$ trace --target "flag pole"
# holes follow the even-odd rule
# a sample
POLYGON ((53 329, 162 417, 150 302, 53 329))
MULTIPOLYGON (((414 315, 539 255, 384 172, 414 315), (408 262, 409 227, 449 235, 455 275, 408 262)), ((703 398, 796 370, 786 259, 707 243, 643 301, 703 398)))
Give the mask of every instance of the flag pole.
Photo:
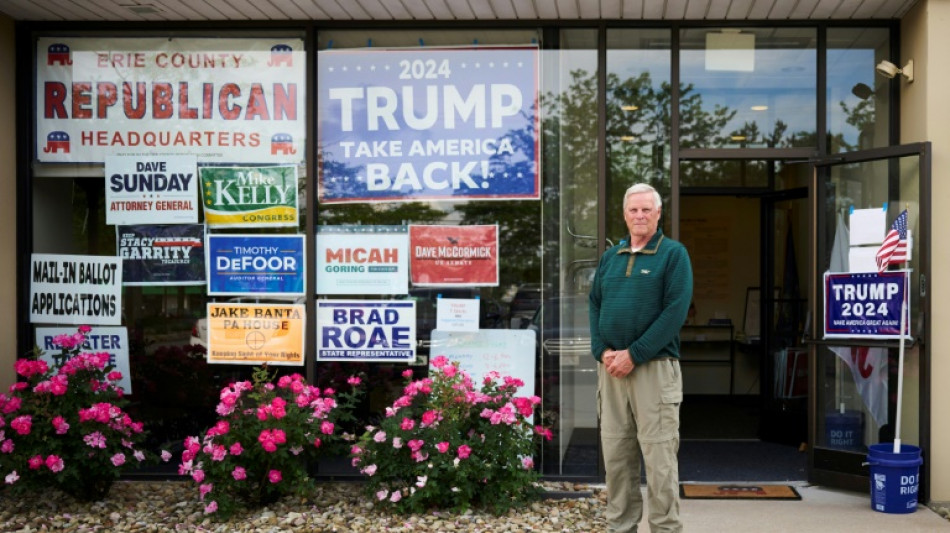
POLYGON ((906 317, 908 293, 907 281, 909 274, 905 272, 904 281, 904 297, 902 297, 899 337, 899 362, 897 380, 898 380, 897 399, 895 418, 895 436, 893 446, 893 453, 896 454, 900 453, 901 443, 901 420, 903 385, 903 375, 905 344, 904 335, 906 317))

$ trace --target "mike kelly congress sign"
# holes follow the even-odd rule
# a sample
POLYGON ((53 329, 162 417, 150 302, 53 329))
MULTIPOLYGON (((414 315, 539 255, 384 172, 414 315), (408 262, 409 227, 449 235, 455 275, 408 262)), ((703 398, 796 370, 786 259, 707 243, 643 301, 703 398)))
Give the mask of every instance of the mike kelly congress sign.
POLYGON ((321 201, 325 203, 470 199, 539 199, 538 98, 538 51, 536 47, 479 47, 475 48, 450 48, 327 50, 318 52, 319 145, 323 151, 319 173, 321 201))

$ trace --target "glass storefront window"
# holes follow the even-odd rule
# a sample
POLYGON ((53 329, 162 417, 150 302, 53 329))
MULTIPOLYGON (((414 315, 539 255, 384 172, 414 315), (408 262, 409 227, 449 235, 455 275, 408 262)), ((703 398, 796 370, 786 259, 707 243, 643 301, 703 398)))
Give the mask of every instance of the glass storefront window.
MULTIPOLYGON (((409 366, 416 380, 427 375, 429 358, 440 339, 435 332, 439 298, 478 299, 478 330, 517 330, 534 338, 538 334, 526 330, 542 303, 542 202, 530 193, 540 193, 540 181, 545 179, 534 155, 540 149, 539 110, 534 90, 539 88, 540 34, 532 29, 503 31, 332 31, 319 33, 317 105, 318 210, 314 223, 318 245, 331 232, 413 231, 419 227, 451 228, 454 232, 431 246, 455 246, 454 238, 466 245, 476 226, 497 227, 497 284, 481 283, 474 279, 474 267, 460 273, 461 278, 429 280, 414 269, 407 292, 377 290, 365 283, 353 283, 348 294, 320 271, 315 285, 319 306, 324 299, 415 301, 416 362, 409 366), (534 191, 518 189, 523 173, 538 175, 534 191)), ((358 371, 365 374, 368 393, 358 415, 367 421, 379 417, 401 394, 406 362, 316 361, 316 382, 323 387, 358 371)), ((536 378, 535 388, 518 394, 546 396, 536 378)))
MULTIPOLYGON (((896 385, 899 349, 842 342, 841 346, 819 348, 818 425, 817 446, 834 450, 863 452, 870 444, 893 440, 895 413, 890 411, 896 400, 896 385)), ((905 208, 908 214, 907 226, 911 238, 919 232, 919 158, 915 156, 891 160, 881 160, 832 166, 830 179, 826 183, 825 218, 838 224, 829 224, 828 247, 821 256, 830 262, 823 267, 833 272, 865 272, 877 270, 872 256, 878 245, 870 246, 870 262, 857 262, 861 254, 845 253, 850 262, 842 264, 841 246, 848 246, 848 239, 836 233, 851 226, 850 210, 887 207, 885 219, 888 227, 905 208)), ((903 407, 901 439, 907 442, 918 442, 920 437, 917 416, 920 393, 920 344, 912 344, 906 348, 903 382, 903 407)), ((917 325, 921 323, 921 299, 916 290, 910 290, 910 321, 912 334, 919 333, 917 325)), ((920 287, 920 271, 912 266, 920 264, 920 246, 911 245, 910 261, 906 266, 911 267, 909 288, 920 287)))
POLYGON ((627 232, 622 215, 623 194, 628 187, 638 182, 647 182, 659 190, 664 202, 662 226, 666 232, 670 232, 671 216, 670 156, 671 136, 670 108, 672 99, 671 81, 671 31, 666 29, 609 29, 607 33, 607 175, 607 238, 616 241, 623 238, 627 232))
POLYGON ((816 129, 817 109, 815 96, 817 84, 816 55, 817 29, 805 27, 797 28, 765 27, 735 29, 737 28, 690 28, 681 31, 681 88, 680 114, 683 124, 680 129, 680 140, 683 148, 768 148, 817 147, 816 129))
POLYGON ((876 74, 874 67, 882 60, 890 60, 890 47, 889 30, 885 28, 829 28, 827 32, 827 88, 828 152, 835 153, 888 146, 889 142, 889 107, 891 82, 876 74))
MULTIPOLYGON (((39 113, 32 177, 32 252, 62 256, 124 257, 119 325, 93 325, 93 330, 108 328, 117 369, 129 368, 130 416, 146 425, 149 449, 167 448, 176 452, 183 438, 199 434, 214 423, 219 391, 231 381, 250 378, 250 364, 212 364, 207 361, 206 303, 233 301, 233 297, 209 297, 205 278, 204 235, 216 233, 303 233, 307 210, 306 193, 306 52, 300 32, 219 32, 212 39, 198 34, 144 35, 133 39, 92 34, 37 38, 37 109, 47 110, 39 113), (297 170, 278 195, 294 204, 292 221, 280 227, 233 229, 211 224, 198 204, 218 203, 202 198, 200 169, 210 167, 243 168, 277 165, 297 170), (175 189, 194 195, 186 201, 174 196, 175 189), (105 176, 110 170, 124 177, 117 182, 105 176), (195 212, 194 223, 179 211, 195 212)), ((235 218, 248 214, 249 196, 263 191, 234 180, 220 190, 219 198, 229 203, 235 218)), ((65 325, 54 327, 70 333, 76 327, 65 325)))
POLYGON ((544 220, 543 232, 545 256, 543 263, 542 306, 532 319, 530 327, 538 331, 541 349, 542 417, 552 426, 554 437, 543 446, 542 472, 553 475, 597 476, 599 453, 596 410, 596 369, 590 350, 587 297, 590 279, 597 260, 597 218, 598 210, 597 31, 592 29, 571 29, 560 32, 561 50, 545 52, 543 64, 543 99, 544 220))

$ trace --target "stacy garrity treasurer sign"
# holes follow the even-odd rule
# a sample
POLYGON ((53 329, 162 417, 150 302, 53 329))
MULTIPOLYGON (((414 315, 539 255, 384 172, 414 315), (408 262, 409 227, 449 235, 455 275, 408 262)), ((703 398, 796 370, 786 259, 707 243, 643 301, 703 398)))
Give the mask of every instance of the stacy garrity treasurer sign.
MULTIPOLYGON (((909 271, 903 270, 857 273, 825 273, 824 280, 825 319, 824 328, 824 338, 870 338, 887 339, 900 338, 900 328, 902 304, 906 304, 908 316, 910 312, 909 292, 907 286, 909 271)), ((910 320, 905 319, 903 337, 910 339, 910 320)))
POLYGON ((318 51, 318 111, 321 157, 319 172, 320 196, 323 203, 483 199, 539 199, 538 47, 481 47, 449 48, 330 50, 318 51))

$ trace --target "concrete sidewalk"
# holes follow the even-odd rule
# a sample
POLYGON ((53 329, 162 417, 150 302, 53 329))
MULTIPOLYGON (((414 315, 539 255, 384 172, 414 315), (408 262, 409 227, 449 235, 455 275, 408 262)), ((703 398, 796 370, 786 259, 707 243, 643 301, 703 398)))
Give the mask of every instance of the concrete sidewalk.
MULTIPOLYGON (((870 495, 809 485, 802 482, 781 482, 794 486, 803 498, 799 501, 765 500, 715 500, 681 499, 681 514, 685 532, 692 533, 736 533, 753 532, 757 533, 806 532, 892 532, 899 533, 950 531, 950 521, 923 505, 919 505, 916 512, 907 514, 891 514, 874 511, 870 506, 870 495)), ((650 532, 645 509, 644 517, 639 526, 639 532, 650 532)))

